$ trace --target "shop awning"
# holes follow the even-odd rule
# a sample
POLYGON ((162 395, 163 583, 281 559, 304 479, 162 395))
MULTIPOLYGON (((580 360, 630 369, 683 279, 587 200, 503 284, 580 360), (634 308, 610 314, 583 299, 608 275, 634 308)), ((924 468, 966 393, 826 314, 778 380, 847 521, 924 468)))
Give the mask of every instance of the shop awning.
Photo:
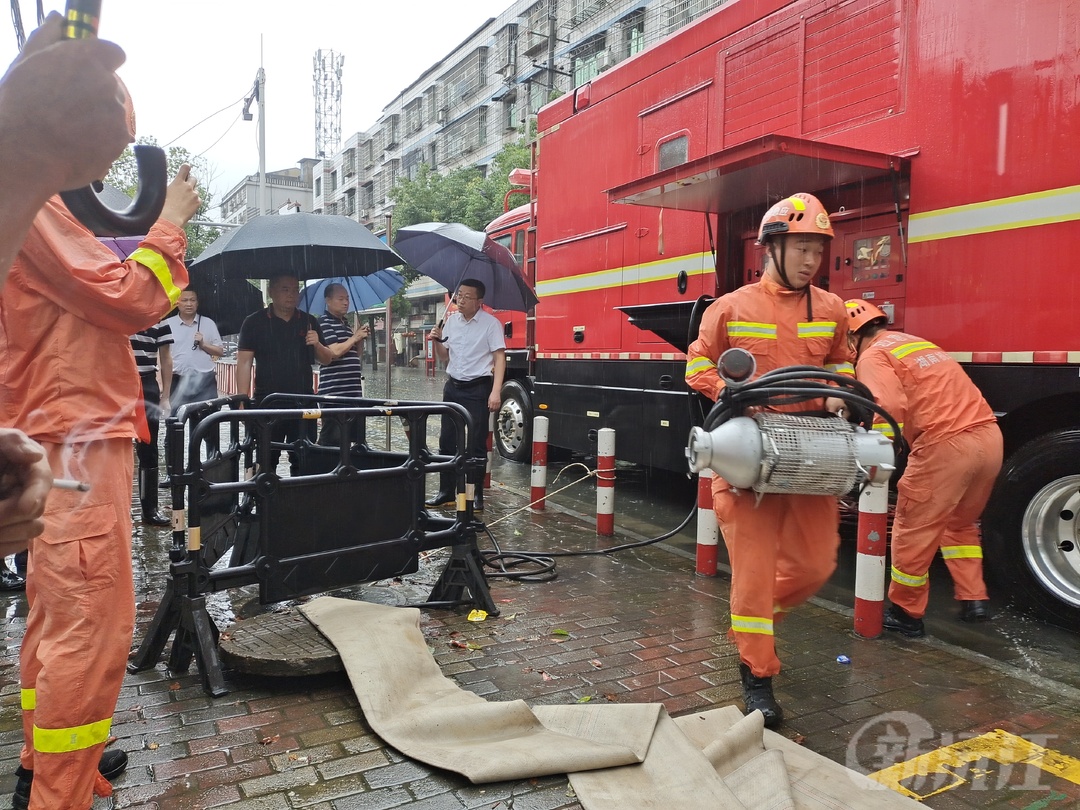
POLYGON ((911 154, 892 155, 774 134, 714 153, 608 190, 609 200, 613 202, 720 214, 774 201, 797 190, 816 193, 885 178, 892 172, 905 170, 911 154))

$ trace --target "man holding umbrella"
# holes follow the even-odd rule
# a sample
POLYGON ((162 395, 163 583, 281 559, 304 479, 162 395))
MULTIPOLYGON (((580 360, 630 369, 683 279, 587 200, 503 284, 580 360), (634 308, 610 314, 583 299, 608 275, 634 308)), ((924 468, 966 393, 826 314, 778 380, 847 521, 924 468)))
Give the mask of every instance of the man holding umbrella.
MULTIPOLYGON (((316 361, 323 365, 330 363, 334 356, 324 343, 316 318, 297 308, 300 297, 298 278, 291 274, 277 274, 269 280, 268 293, 271 303, 267 308, 251 314, 244 320, 239 334, 236 371, 238 393, 247 394, 251 391, 252 369, 256 367, 254 399, 257 406, 271 393, 312 395, 313 391, 312 363, 316 361)), ((303 437, 314 441, 314 422, 303 420, 282 420, 273 429, 271 441, 293 442, 303 437)), ((299 459, 290 452, 290 462, 294 476, 299 472, 299 459)))
MULTIPOLYGON (((486 455, 486 440, 488 413, 499 410, 506 363, 503 327, 499 320, 482 308, 486 285, 476 279, 466 278, 460 282, 453 300, 458 309, 430 332, 436 355, 447 367, 448 376, 443 393, 444 401, 457 403, 466 409, 472 422, 465 456, 470 459, 484 459, 486 455)), ((425 502, 429 507, 444 507, 456 503, 453 472, 442 472, 438 494, 425 502)), ((440 432, 439 453, 452 456, 456 451, 454 424, 450 419, 443 417, 440 432)), ((483 511, 482 468, 467 473, 467 482, 474 485, 474 511, 483 511)))

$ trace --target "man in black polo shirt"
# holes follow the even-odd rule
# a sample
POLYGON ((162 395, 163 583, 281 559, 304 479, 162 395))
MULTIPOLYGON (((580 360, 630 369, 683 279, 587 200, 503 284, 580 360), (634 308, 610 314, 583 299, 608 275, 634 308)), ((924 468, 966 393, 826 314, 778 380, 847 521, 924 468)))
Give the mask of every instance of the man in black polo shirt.
POLYGON ((138 460, 138 489, 143 523, 158 526, 171 525, 171 520, 159 511, 158 457, 158 436, 161 413, 169 413, 170 386, 173 369, 171 355, 171 346, 174 342, 170 326, 164 321, 130 336, 140 380, 146 418, 151 442, 145 443, 136 438, 136 453, 138 460), (161 370, 161 383, 158 382, 159 355, 161 370))
MULTIPOLYGON (((271 303, 267 308, 248 316, 242 324, 238 341, 236 376, 238 392, 244 394, 251 392, 253 363, 256 368, 254 398, 257 407, 269 393, 313 394, 312 363, 317 362, 325 365, 334 358, 324 343, 316 318, 296 308, 300 298, 298 278, 293 275, 280 274, 269 280, 268 292, 271 303)), ((302 437, 315 441, 315 420, 286 420, 275 426, 271 437, 272 441, 294 441, 302 437)), ((294 475, 298 473, 298 457, 290 452, 290 464, 294 475)), ((278 407, 294 407, 280 402, 278 407)))

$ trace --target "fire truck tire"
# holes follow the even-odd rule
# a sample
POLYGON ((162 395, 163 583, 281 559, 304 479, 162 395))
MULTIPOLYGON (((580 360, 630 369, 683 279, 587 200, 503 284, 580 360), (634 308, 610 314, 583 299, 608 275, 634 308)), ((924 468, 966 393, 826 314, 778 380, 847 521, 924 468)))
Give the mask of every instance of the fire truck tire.
POLYGON ((494 436, 496 446, 501 456, 515 462, 528 462, 531 458, 531 439, 533 414, 531 398, 525 387, 518 380, 510 380, 503 384, 501 391, 501 405, 496 417, 494 436))
POLYGON ((1036 613, 1053 622, 1075 627, 1080 621, 1080 430, 1070 429, 1049 433, 1023 445, 1006 460, 983 521, 985 568, 992 583, 1006 589, 1004 593, 1016 606, 1036 613))

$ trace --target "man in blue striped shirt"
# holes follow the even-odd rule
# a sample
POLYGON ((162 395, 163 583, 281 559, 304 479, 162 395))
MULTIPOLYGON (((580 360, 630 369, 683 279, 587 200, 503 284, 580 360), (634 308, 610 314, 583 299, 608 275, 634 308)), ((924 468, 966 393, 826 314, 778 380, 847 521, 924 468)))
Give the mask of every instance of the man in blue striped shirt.
MULTIPOLYGON (((324 293, 326 312, 319 320, 325 343, 332 355, 332 361, 320 369, 318 390, 320 395, 351 397, 362 397, 362 365, 361 356, 363 341, 371 332, 366 324, 350 327, 345 318, 350 306, 348 290, 341 284, 333 283, 326 286, 324 293)), ((335 445, 339 443, 339 426, 331 420, 325 420, 318 443, 335 445)), ((360 435, 354 431, 352 437, 355 442, 360 439, 360 435)))

